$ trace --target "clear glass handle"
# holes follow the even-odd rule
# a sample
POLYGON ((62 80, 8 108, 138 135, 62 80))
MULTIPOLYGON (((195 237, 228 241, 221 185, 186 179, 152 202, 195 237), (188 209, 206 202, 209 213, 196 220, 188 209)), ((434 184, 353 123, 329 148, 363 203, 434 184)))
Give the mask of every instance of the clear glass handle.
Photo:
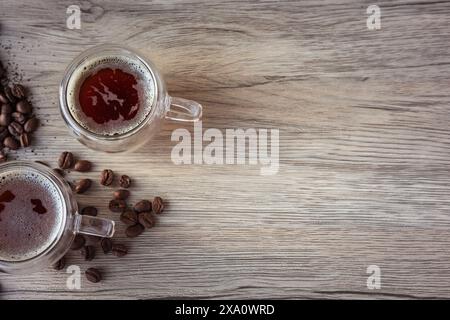
POLYGON ((75 231, 78 233, 100 237, 105 237, 110 238, 114 235, 115 227, 115 222, 111 220, 89 216, 77 214, 75 218, 76 220, 76 226, 75 231))
POLYGON ((185 122, 195 122, 201 119, 202 115, 202 105, 194 101, 176 97, 169 97, 170 108, 165 117, 170 120, 185 122))

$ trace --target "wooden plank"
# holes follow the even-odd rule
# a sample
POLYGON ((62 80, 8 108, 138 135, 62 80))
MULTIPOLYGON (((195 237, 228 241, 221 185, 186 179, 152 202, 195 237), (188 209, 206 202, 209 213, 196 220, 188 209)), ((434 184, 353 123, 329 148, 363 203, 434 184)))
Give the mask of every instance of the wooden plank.
MULTIPOLYGON (((0 23, 1 59, 16 64, 27 85, 32 88, 33 102, 43 123, 32 149, 11 154, 13 158, 48 160, 55 166, 58 154, 66 148, 97 165, 87 176, 95 179, 104 167, 128 174, 137 182, 131 201, 160 195, 170 202, 166 214, 160 217, 157 227, 134 240, 124 239, 122 226, 118 232, 118 240, 130 245, 130 254, 122 259, 101 255, 91 263, 83 262, 75 252, 67 258, 83 270, 91 266, 102 267, 106 280, 98 286, 83 281, 80 291, 66 289, 67 274, 50 270, 22 277, 0 274, 2 299, 73 298, 299 298, 450 298, 449 238, 450 181, 449 86, 449 28, 450 1, 378 1, 382 14, 382 30, 370 31, 366 26, 368 1, 132 1, 99 1, 82 4, 82 30, 68 30, 65 25, 66 4, 55 0, 43 2, 3 0, 0 23), (172 94, 199 101, 205 106, 203 128, 271 128, 280 130, 280 170, 276 176, 261 176, 257 166, 217 165, 176 166, 171 162, 170 153, 175 143, 170 141, 171 132, 180 126, 192 130, 192 126, 167 123, 159 136, 139 151, 130 154, 110 155, 88 150, 70 137, 58 112, 58 85, 65 67, 80 51, 97 44, 109 42, 125 44, 140 50, 153 59, 162 71, 172 94), (366 268, 370 265, 381 267, 381 290, 368 290, 366 268)), ((80 197, 80 203, 98 205, 102 216, 117 218, 106 210, 111 191, 96 186, 90 194, 80 197)), ((72 180, 82 176, 73 172, 72 180)))

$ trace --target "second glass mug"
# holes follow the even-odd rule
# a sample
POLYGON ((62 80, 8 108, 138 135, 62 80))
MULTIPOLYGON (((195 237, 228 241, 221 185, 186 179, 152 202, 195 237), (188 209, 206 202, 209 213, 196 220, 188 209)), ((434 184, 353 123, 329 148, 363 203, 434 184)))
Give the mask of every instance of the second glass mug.
POLYGON ((83 144, 93 149, 108 152, 116 152, 131 151, 139 147, 151 139, 159 130, 165 119, 170 120, 184 122, 194 122, 200 120, 202 116, 202 107, 198 102, 176 97, 171 97, 168 93, 165 84, 161 75, 157 70, 153 63, 142 55, 131 49, 122 46, 106 44, 93 47, 83 52, 73 60, 66 70, 59 89, 59 93, 60 109, 62 116, 73 135, 83 144), (130 58, 139 61, 151 75, 155 86, 153 104, 149 112, 144 121, 134 128, 123 134, 109 136, 96 134, 86 129, 77 122, 73 117, 69 109, 67 96, 68 92, 69 81, 76 70, 86 61, 93 58, 106 56, 130 58))
POLYGON ((46 267, 50 266, 60 260, 70 248, 76 234, 84 234, 99 237, 113 237, 115 229, 115 223, 111 220, 79 214, 76 200, 68 183, 52 169, 40 163, 29 161, 10 161, 0 165, 0 177, 16 171, 36 174, 40 176, 51 184, 58 192, 58 200, 61 204, 61 209, 58 213, 61 217, 61 222, 55 236, 49 245, 41 252, 37 255, 26 260, 10 261, 0 259, 0 271, 13 274, 24 274, 42 270, 46 267))

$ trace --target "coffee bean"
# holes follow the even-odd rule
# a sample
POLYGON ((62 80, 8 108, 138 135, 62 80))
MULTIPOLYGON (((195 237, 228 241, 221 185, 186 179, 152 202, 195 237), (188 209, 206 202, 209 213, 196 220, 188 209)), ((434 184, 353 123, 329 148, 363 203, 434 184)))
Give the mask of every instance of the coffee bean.
POLYGON ((3 163, 7 161, 7 155, 5 154, 1 151, 0 152, 0 163, 3 163))
POLYGON ((25 89, 22 85, 18 84, 13 84, 11 91, 12 95, 20 100, 26 97, 26 93, 25 89))
POLYGON ((82 216, 83 215, 92 216, 97 216, 98 212, 97 208, 96 208, 92 206, 86 206, 88 207, 84 207, 81 211, 82 216))
POLYGON ((5 126, 7 127, 11 122, 11 115, 9 114, 1 113, 0 116, 0 124, 1 126, 5 126))
POLYGON ((83 235, 77 234, 74 239, 71 245, 70 249, 73 250, 78 250, 82 248, 85 245, 86 241, 83 235))
POLYGON ((9 103, 9 101, 5 95, 4 93, 0 92, 0 104, 5 104, 9 103))
POLYGON ((24 148, 29 146, 30 144, 30 137, 28 133, 25 132, 21 134, 19 138, 21 147, 23 147, 24 148))
POLYGON ((58 160, 58 164, 61 169, 67 169, 71 168, 74 162, 74 158, 72 153, 66 151, 61 154, 58 160))
POLYGON ((10 136, 8 137, 6 137, 3 142, 5 147, 7 147, 12 150, 17 150, 19 147, 19 142, 14 138, 10 136))
POLYGON ((77 171, 82 172, 86 172, 90 170, 92 166, 91 162, 86 160, 79 160, 75 162, 74 169, 77 171))
POLYGON ((78 195, 79 194, 86 192, 91 186, 91 182, 92 183, 90 179, 81 179, 83 180, 79 180, 77 184, 75 186, 75 191, 78 195))
POLYGON ((129 188, 131 184, 131 180, 129 176, 125 175, 122 175, 120 178, 119 183, 121 188, 129 188))
POLYGON ((9 100, 9 102, 13 103, 17 100, 16 99, 13 94, 12 95, 11 88, 7 86, 4 89, 4 93, 5 97, 9 100))
POLYGON ((10 121, 15 121, 21 124, 24 124, 27 120, 27 116, 19 112, 12 112, 11 114, 12 120, 10 121))
POLYGON ((23 114, 27 114, 31 113, 32 109, 31 105, 28 101, 24 100, 20 100, 16 105, 16 110, 21 113, 23 114))
POLYGON ((162 198, 158 197, 155 197, 152 203, 152 209, 155 214, 159 214, 163 212, 164 208, 164 204, 162 198))
POLYGON ((63 257, 53 265, 53 269, 56 270, 60 270, 64 269, 64 268, 66 264, 66 262, 65 257, 63 257))
POLYGON ((112 247, 112 254, 118 257, 122 257, 126 255, 128 252, 128 250, 125 245, 121 244, 114 244, 112 247))
POLYGON ((25 122, 24 126, 24 130, 29 133, 33 132, 37 129, 39 125, 39 120, 35 117, 33 117, 31 118, 25 122))
POLYGON ((138 222, 138 218, 137 213, 130 209, 127 209, 121 214, 120 219, 124 224, 129 225, 133 225, 137 223, 138 222))
POLYGON ((53 171, 58 175, 62 177, 64 177, 65 173, 64 170, 63 170, 59 168, 53 168, 53 171))
POLYGON ((1 126, 0 127, 0 139, 2 143, 4 139, 9 135, 9 130, 8 132, 7 127, 1 126))
POLYGON ((115 199, 110 201, 109 206, 110 211, 114 212, 118 212, 121 213, 126 209, 127 205, 125 201, 123 200, 119 200, 115 199))
POLYGON ((85 271, 85 275, 88 281, 89 281, 93 283, 97 283, 101 281, 102 280, 102 276, 99 270, 95 268, 90 268, 85 271))
POLYGON ((4 114, 11 114, 13 111, 13 109, 10 103, 7 103, 3 105, 1 109, 1 113, 4 114))
POLYGON ((130 193, 128 190, 123 190, 124 189, 120 190, 116 190, 113 194, 114 199, 122 200, 126 200, 129 197, 130 193))
POLYGON ((105 186, 107 186, 111 185, 114 179, 114 174, 112 170, 106 169, 102 171, 100 179, 100 183, 105 186))
POLYGON ((126 228, 125 233, 127 237, 132 238, 139 236, 144 230, 144 228, 140 223, 133 225, 126 228))
POLYGON ((150 201, 146 200, 142 200, 135 204, 134 209, 135 211, 139 213, 142 212, 150 212, 152 208, 152 205, 150 201))
POLYGON ((149 212, 143 212, 138 214, 138 220, 141 225, 148 229, 153 227, 155 224, 155 219, 151 213, 149 212))
POLYGON ((80 252, 82 256, 86 261, 90 261, 94 259, 95 255, 95 247, 90 245, 89 245, 81 248, 80 252))
POLYGON ((13 123, 12 121, 8 127, 8 131, 9 131, 11 135, 16 136, 20 136, 23 132, 23 128, 21 124, 17 122, 13 121, 13 123))
POLYGON ((102 238, 100 243, 103 251, 106 254, 110 252, 111 252, 113 245, 112 240, 109 238, 102 238))

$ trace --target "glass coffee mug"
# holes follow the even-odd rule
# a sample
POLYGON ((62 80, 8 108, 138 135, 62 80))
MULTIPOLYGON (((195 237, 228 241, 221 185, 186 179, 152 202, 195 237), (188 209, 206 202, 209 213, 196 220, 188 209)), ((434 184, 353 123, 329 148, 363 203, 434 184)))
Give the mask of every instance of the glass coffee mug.
POLYGON ((15 274, 22 274, 41 270, 52 265, 61 259, 70 248, 76 234, 83 234, 101 237, 113 237, 115 226, 114 221, 79 214, 77 203, 67 182, 49 167, 39 163, 28 161, 12 161, 0 165, 0 271, 15 274))
POLYGON ((146 142, 158 132, 165 119, 184 122, 195 122, 202 118, 202 106, 194 101, 169 96, 164 82, 161 75, 150 61, 142 55, 130 49, 116 45, 101 45, 92 48, 82 53, 72 61, 66 70, 59 89, 60 110, 63 118, 72 133, 80 142, 93 149, 108 152, 118 152, 134 150, 146 142))

